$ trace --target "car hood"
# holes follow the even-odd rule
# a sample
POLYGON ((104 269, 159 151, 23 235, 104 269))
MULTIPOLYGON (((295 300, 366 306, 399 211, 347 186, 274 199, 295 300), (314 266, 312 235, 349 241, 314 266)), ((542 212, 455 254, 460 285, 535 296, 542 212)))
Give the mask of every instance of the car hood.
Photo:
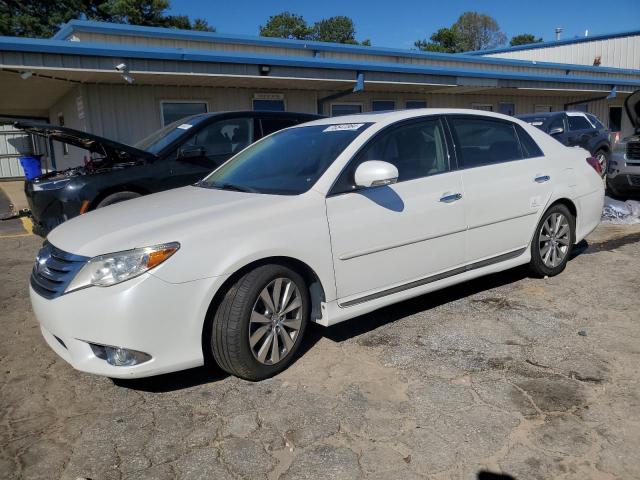
POLYGON ((635 129, 637 134, 640 130, 640 90, 636 90, 624 101, 625 109, 630 120, 635 129))
POLYGON ((227 235, 238 225, 248 222, 257 215, 266 214, 279 203, 295 201, 295 197, 289 196, 247 193, 190 186, 161 192, 105 207, 71 219, 54 229, 47 238, 54 246, 70 253, 90 257, 102 254, 177 241, 184 247, 191 242, 198 242, 213 229, 215 235, 227 235))
POLYGON ((81 148, 104 156, 104 161, 99 162, 102 167, 107 163, 129 162, 139 160, 149 159, 150 160, 156 158, 154 154, 119 142, 85 132, 65 127, 48 124, 43 124, 32 122, 23 121, 14 123, 15 127, 29 133, 54 140, 81 148))

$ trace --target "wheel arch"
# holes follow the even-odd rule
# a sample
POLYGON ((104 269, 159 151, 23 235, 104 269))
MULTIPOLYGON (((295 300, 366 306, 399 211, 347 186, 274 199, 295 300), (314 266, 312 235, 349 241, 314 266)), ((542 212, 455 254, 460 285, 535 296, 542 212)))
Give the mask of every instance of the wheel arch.
POLYGON ((89 210, 94 210, 100 202, 110 195, 121 192, 134 192, 139 194, 143 196, 152 193, 152 192, 144 188, 137 185, 131 184, 126 184, 122 185, 118 185, 106 188, 98 193, 94 199, 90 202, 90 206, 89 210))
POLYGON ((271 256, 252 261, 239 268, 227 278, 215 293, 210 303, 206 313, 202 331, 201 343, 205 363, 213 361, 213 357, 210 344, 211 330, 215 314, 226 293, 233 284, 244 275, 250 271, 260 266, 270 264, 276 264, 285 266, 292 269, 302 276, 306 283, 308 288, 311 301, 311 322, 322 317, 322 304, 326 299, 325 290, 318 274, 306 263, 294 257, 282 256, 271 256))
POLYGON ((575 204, 571 199, 564 197, 555 200, 551 203, 549 205, 545 210, 545 212, 557 204, 561 204, 567 207, 570 212, 574 217, 577 224, 578 216, 578 212, 577 208, 575 204))

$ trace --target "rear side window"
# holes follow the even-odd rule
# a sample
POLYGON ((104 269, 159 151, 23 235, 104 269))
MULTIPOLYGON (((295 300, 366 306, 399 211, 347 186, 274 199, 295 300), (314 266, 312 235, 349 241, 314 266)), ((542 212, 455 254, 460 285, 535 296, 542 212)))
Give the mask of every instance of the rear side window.
POLYGON ((568 118, 569 130, 578 130, 593 129, 592 125, 587 121, 587 119, 582 116, 573 116, 569 115, 568 118))
POLYGON ((543 156, 543 153, 536 143, 526 131, 519 125, 515 125, 516 129, 520 142, 524 157, 527 158, 531 158, 543 156))
POLYGON ((592 124, 596 126, 596 128, 601 129, 605 129, 606 127, 601 123, 597 117, 591 114, 586 114, 592 124))
POLYGON ((523 155, 514 124, 507 122, 481 118, 467 117, 452 117, 450 121, 454 137, 459 168, 470 168, 522 159, 523 155))
POLYGON ((565 129, 563 116, 559 114, 559 116, 554 117, 551 121, 548 128, 548 131, 550 131, 557 128, 565 129))

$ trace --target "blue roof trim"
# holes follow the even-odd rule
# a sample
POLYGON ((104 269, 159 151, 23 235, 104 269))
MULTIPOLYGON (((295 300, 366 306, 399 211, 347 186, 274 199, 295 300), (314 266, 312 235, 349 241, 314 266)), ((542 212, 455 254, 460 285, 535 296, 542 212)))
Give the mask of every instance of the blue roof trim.
POLYGON ((154 48, 106 43, 74 42, 56 40, 7 37, 0 37, 0 50, 75 55, 87 55, 122 58, 135 58, 182 61, 228 63, 263 64, 309 68, 343 69, 359 71, 404 73, 516 80, 607 85, 608 90, 614 85, 640 86, 640 77, 636 80, 616 78, 566 76, 536 74, 525 74, 513 72, 503 72, 492 70, 484 70, 448 68, 410 64, 371 62, 361 62, 327 59, 320 57, 302 57, 247 54, 237 52, 155 47, 154 48))
POLYGON ((371 47, 345 44, 241 35, 174 29, 159 27, 152 27, 81 20, 72 20, 62 26, 60 30, 51 38, 55 40, 66 40, 75 32, 89 32, 113 35, 129 35, 150 38, 157 38, 226 43, 236 43, 266 47, 272 47, 311 51, 321 51, 376 55, 381 55, 428 59, 436 61, 453 61, 471 63, 482 63, 498 65, 525 66, 530 67, 567 69, 578 71, 639 75, 640 70, 624 69, 568 64, 485 57, 478 57, 474 55, 441 53, 437 52, 426 52, 380 47, 371 47))
POLYGON ((516 46, 465 52, 459 55, 468 55, 473 56, 516 51, 520 51, 543 48, 560 46, 586 42, 606 40, 616 38, 640 35, 640 30, 632 30, 607 34, 593 35, 585 37, 578 37, 562 40, 557 40, 516 46))

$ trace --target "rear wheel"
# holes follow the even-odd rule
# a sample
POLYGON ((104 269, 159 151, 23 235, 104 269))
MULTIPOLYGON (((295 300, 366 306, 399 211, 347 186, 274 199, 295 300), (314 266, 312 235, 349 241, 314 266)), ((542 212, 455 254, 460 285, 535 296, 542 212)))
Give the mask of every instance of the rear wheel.
POLYGON ((282 265, 263 265, 242 276, 227 292, 214 317, 211 339, 212 352, 217 364, 228 373, 249 380, 261 380, 272 376, 283 370, 291 363, 300 344, 309 316, 309 296, 307 287, 302 277, 296 272, 282 265))
POLYGON ((536 276, 554 276, 563 271, 569 258, 575 239, 575 219, 567 207, 561 204, 556 204, 547 210, 538 224, 531 246, 531 255, 530 268, 536 276))
POLYGON ((118 192, 108 195, 97 204, 96 208, 101 208, 110 205, 128 200, 142 196, 140 193, 129 191, 121 191, 123 192, 118 192))

